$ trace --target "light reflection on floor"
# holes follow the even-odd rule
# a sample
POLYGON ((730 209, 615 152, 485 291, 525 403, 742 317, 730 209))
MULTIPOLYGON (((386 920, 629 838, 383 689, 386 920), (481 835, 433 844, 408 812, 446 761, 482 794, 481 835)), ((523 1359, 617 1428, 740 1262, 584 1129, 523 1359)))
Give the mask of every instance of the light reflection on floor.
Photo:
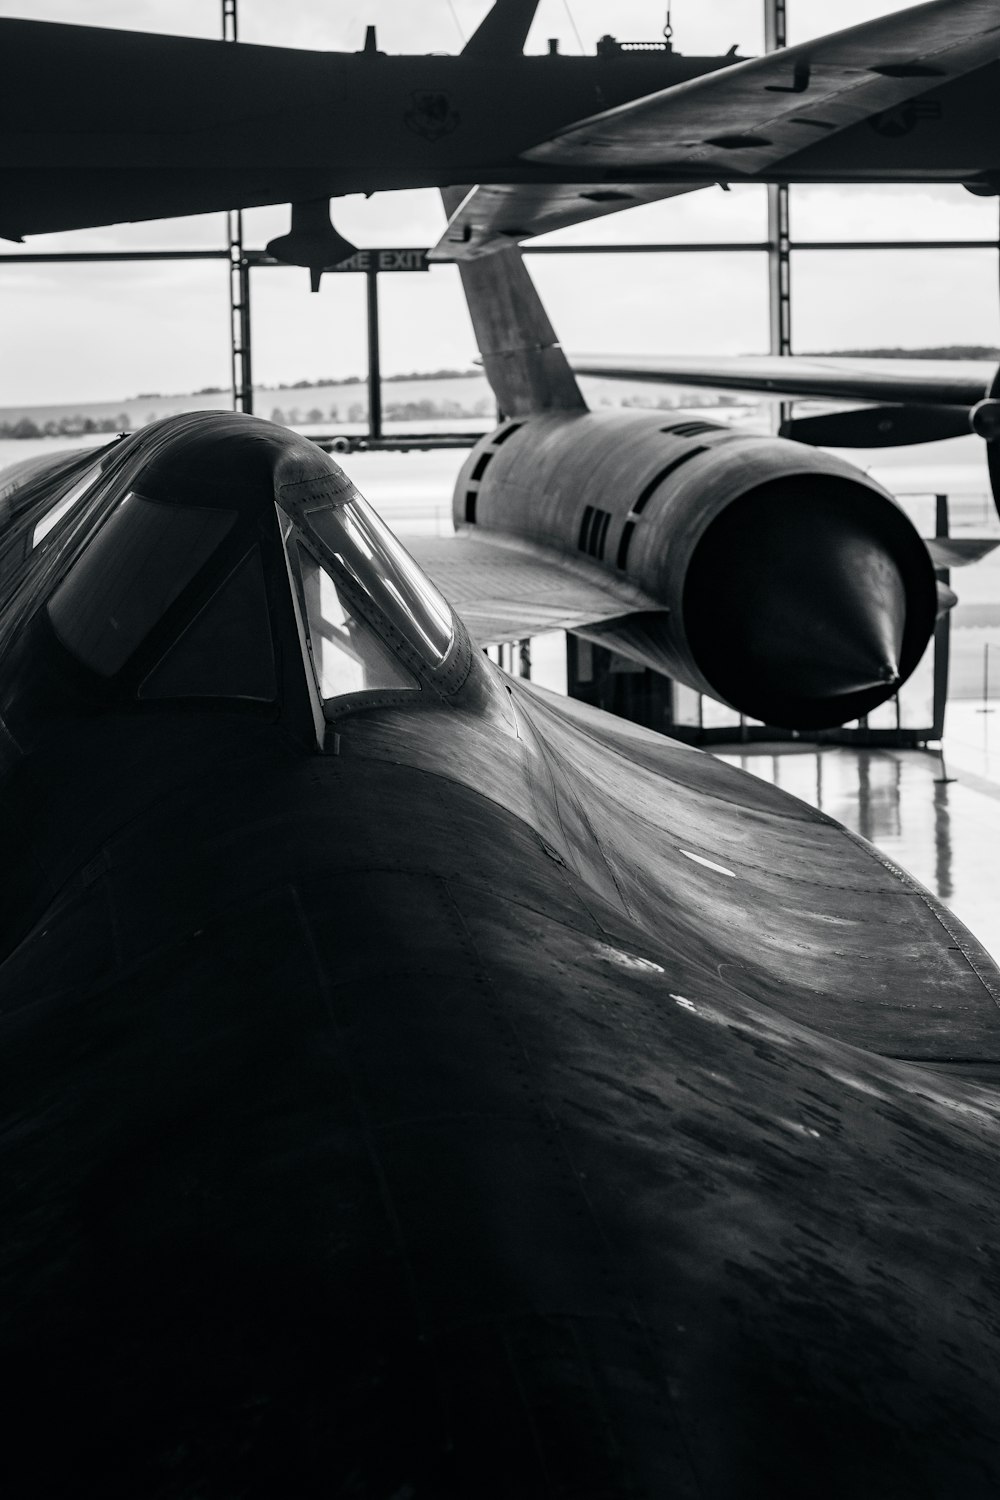
POLYGON ((718 756, 803 799, 874 843, 950 907, 999 962, 1000 953, 1000 722, 980 715, 977 722, 974 706, 962 703, 949 705, 944 764, 949 781, 942 781, 942 762, 937 753, 826 746, 726 747, 718 756))

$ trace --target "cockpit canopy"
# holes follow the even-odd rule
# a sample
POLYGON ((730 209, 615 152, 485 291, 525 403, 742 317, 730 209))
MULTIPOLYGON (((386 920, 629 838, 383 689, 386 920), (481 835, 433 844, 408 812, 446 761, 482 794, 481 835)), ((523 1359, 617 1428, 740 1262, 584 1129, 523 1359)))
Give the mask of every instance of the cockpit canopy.
POLYGON ((420 682, 412 667, 436 670, 444 664, 455 641, 455 620, 449 605, 367 503, 351 488, 345 499, 331 497, 325 484, 317 494, 289 498, 287 511, 278 500, 281 529, 305 624, 309 652, 325 713, 336 712, 336 699, 363 693, 420 691, 420 682))
POLYGON ((251 419, 207 414, 199 419, 171 419, 183 429, 144 462, 89 467, 60 491, 36 524, 31 538, 39 579, 51 579, 45 611, 52 634, 74 662, 105 684, 103 695, 138 702, 210 700, 280 711, 289 662, 299 661, 315 717, 334 719, 358 707, 402 701, 431 687, 454 691, 459 633, 451 608, 337 466, 302 438, 251 419))

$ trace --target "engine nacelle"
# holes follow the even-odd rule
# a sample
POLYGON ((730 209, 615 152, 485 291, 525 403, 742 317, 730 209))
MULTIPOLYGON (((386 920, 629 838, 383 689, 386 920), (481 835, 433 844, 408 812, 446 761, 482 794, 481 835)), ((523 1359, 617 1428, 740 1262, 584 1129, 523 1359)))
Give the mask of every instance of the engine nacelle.
POLYGON ((599 567, 645 591, 666 613, 631 615, 586 633, 758 720, 789 728, 830 728, 870 711, 893 694, 916 667, 933 632, 937 603, 933 566, 921 537, 889 494, 867 476, 839 458, 784 439, 747 435, 716 423, 659 412, 550 413, 505 423, 474 449, 458 477, 454 505, 456 525, 506 533, 599 567))

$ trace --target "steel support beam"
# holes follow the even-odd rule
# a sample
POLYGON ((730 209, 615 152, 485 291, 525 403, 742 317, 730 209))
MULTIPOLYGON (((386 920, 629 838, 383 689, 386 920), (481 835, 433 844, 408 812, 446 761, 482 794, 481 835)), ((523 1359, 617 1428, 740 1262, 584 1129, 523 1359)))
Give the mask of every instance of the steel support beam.
POLYGON ((379 441, 382 436, 382 421, 378 281, 378 272, 374 270, 366 271, 368 367, 369 441, 379 441))
MULTIPOLYGON (((789 191, 788 184, 767 185, 768 241, 769 340, 770 353, 776 355, 791 354, 791 289, 789 191)), ((786 0, 764 0, 765 50, 770 53, 787 46, 786 13, 786 0)), ((781 402, 777 412, 777 425, 787 421, 791 414, 791 403, 781 402)))
MULTIPOLYGON (((714 242, 629 243, 552 246, 524 245, 523 253, 530 256, 738 253, 767 254, 769 241, 714 242)), ((227 249, 165 249, 148 251, 0 252, 0 266, 7 264, 66 263, 223 260, 229 258, 227 249)), ((983 250, 997 252, 1000 244, 997 239, 925 239, 873 240, 791 241, 788 249, 794 252, 822 251, 983 250)), ((243 253, 251 269, 277 268, 282 265, 263 251, 245 248, 243 253)))
MULTIPOLYGON (((230 210, 227 215, 227 227, 229 271, 231 368, 233 409, 250 414, 253 410, 250 297, 250 264, 244 251, 242 211, 230 210)), ((238 21, 237 0, 222 0, 222 37, 225 42, 238 43, 238 21)))
POLYGON ((250 266, 243 249, 242 213, 236 209, 227 215, 229 246, 231 352, 233 410, 249 413, 253 411, 250 299, 250 266))
MULTIPOLYGON (((946 610, 936 621, 933 640, 934 657, 932 726, 929 739, 941 740, 943 736, 949 679, 950 659, 950 611, 946 610)), ((936 494, 935 499, 935 536, 941 538, 949 537, 949 503, 947 494, 936 494)), ((935 572, 936 579, 946 586, 950 585, 950 569, 940 569, 935 572)))
POLYGON ((770 352, 777 355, 791 354, 791 297, 790 274, 789 189, 786 184, 769 184, 767 188, 769 241, 768 256, 770 352))

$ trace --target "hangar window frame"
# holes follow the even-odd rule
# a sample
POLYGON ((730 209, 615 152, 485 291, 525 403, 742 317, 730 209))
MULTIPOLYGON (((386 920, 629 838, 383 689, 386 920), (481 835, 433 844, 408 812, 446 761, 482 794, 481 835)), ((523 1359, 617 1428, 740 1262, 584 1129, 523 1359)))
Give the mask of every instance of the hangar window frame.
MULTIPOLYGON (((1000 253, 1000 238, 817 240, 793 240, 790 229, 790 190, 787 184, 767 185, 768 199, 767 236, 766 240, 585 244, 558 246, 524 245, 524 255, 751 254, 766 256, 769 295, 770 353, 791 354, 792 308, 792 256, 797 252, 907 250, 989 250, 1000 253)), ((225 260, 229 279, 233 410, 253 413, 254 400, 252 365, 251 272, 279 264, 264 253, 244 246, 242 213, 236 209, 226 215, 227 247, 218 249, 81 252, 16 252, 0 254, 0 264, 161 260, 225 260)), ((366 434, 346 439, 370 448, 431 449, 442 446, 474 446, 486 433, 441 433, 413 438, 386 437, 382 426, 378 254, 372 254, 361 272, 366 278, 368 346, 368 417, 366 434)), ((941 738, 946 694, 949 620, 945 616, 934 637, 935 681, 933 724, 918 730, 878 731, 879 736, 890 735, 892 743, 924 743, 941 738)), ((785 46, 788 0, 763 0, 765 52, 785 46)), ((238 43, 238 0, 221 0, 223 41, 238 43)), ((866 723, 838 732, 845 742, 871 742, 866 723)), ((947 496, 938 498, 939 535, 948 535, 947 496)), ((501 443, 521 425, 514 422, 495 441, 501 443)), ((791 403, 782 403, 776 425, 787 418, 791 403)), ((470 490, 466 505, 474 510, 475 496, 470 490)), ((328 440, 331 446, 345 441, 340 435, 328 440)))

